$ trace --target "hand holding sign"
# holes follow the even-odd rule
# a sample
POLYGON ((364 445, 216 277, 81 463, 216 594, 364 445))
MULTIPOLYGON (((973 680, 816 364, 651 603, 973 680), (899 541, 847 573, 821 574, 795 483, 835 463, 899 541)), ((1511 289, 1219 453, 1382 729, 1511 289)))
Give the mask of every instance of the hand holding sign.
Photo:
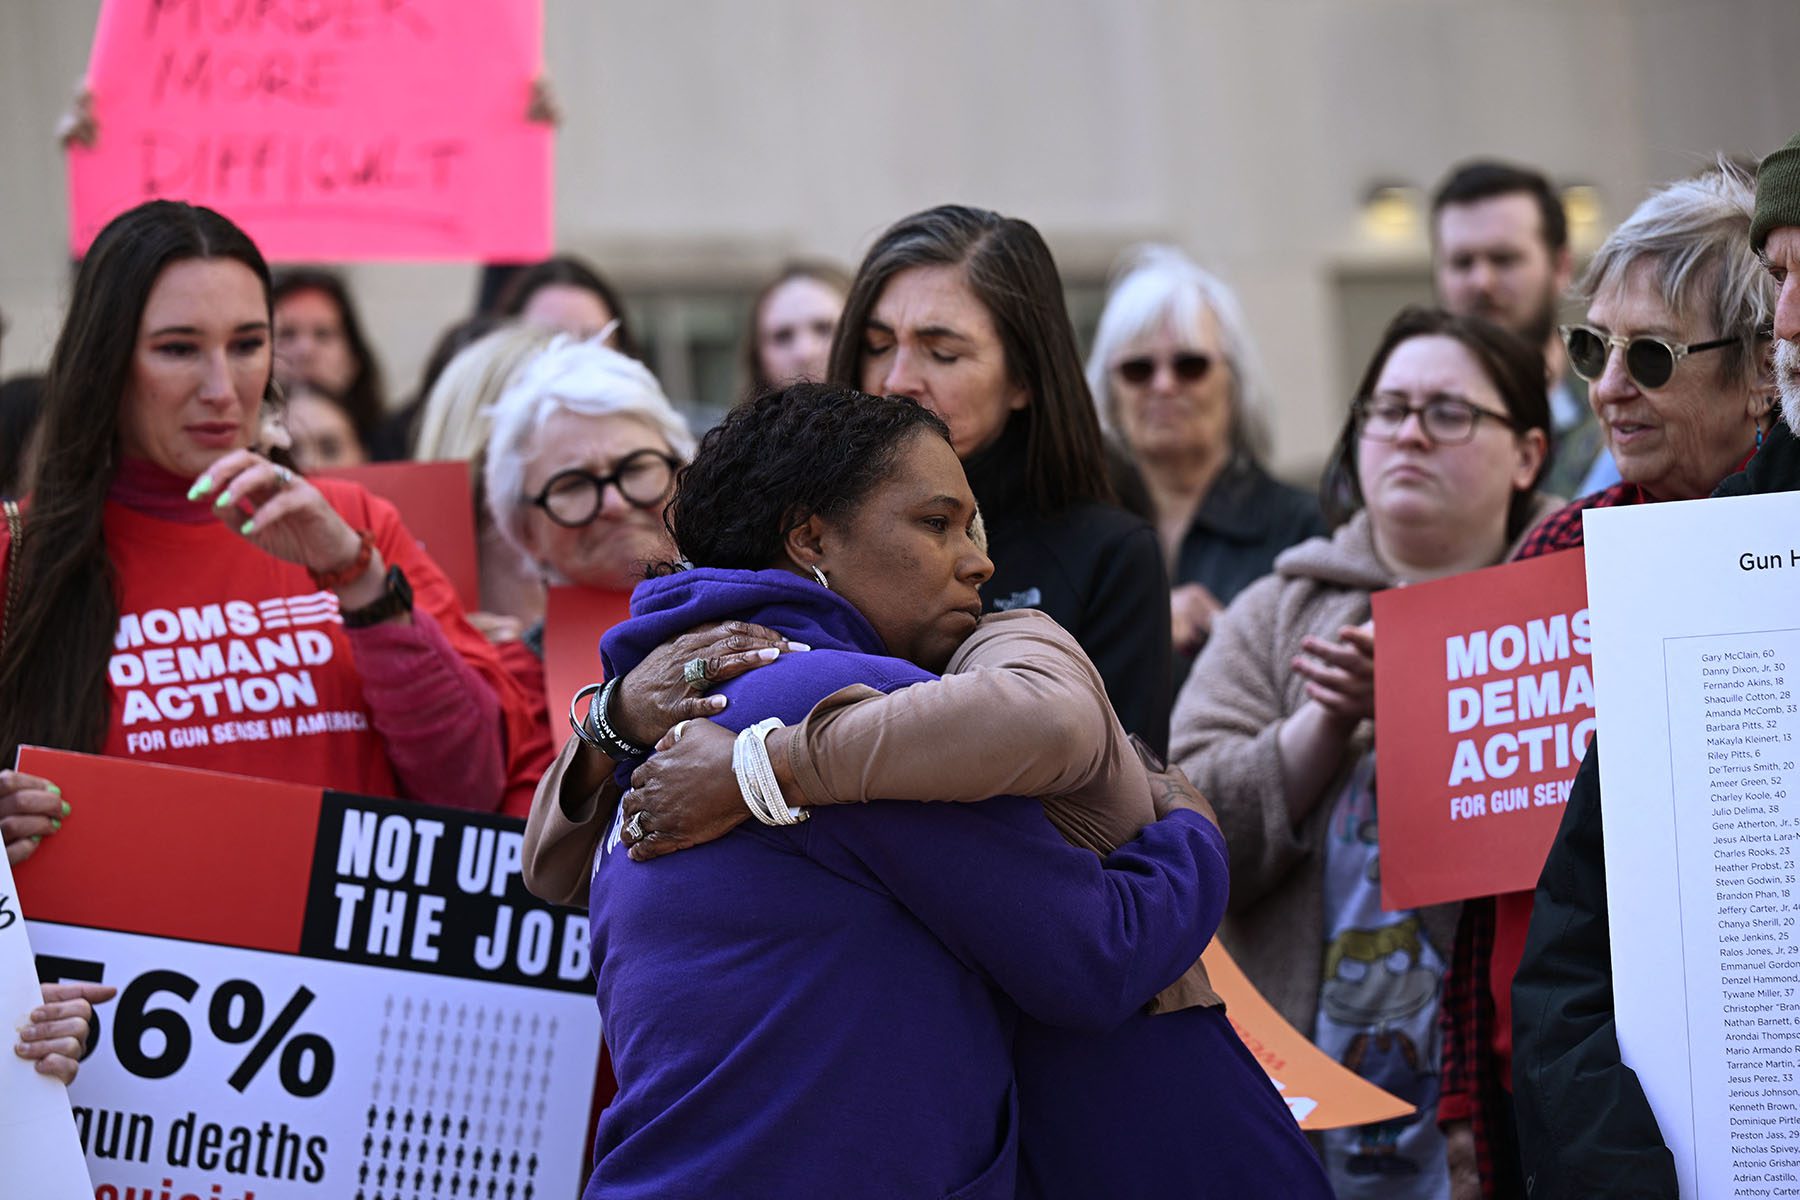
POLYGON ((23 911, 9 865, 0 861, 0 1012, 16 1023, 28 1021, 13 1056, 0 1056, 0 1163, 5 1165, 6 1194, 53 1200, 72 1200, 94 1196, 64 1083, 71 1079, 88 1031, 86 1017, 74 1018, 104 994, 82 992, 69 1009, 64 991, 45 989, 39 984, 23 911))
MULTIPOLYGON (((13 1049, 19 1057, 33 1062, 38 1073, 60 1079, 65 1085, 73 1082, 93 1029, 94 1005, 113 999, 117 990, 111 986, 83 983, 42 984, 43 1004, 29 1012, 28 1023, 18 1027, 19 1040, 13 1049)), ((0 915, 0 925, 6 918, 0 915)))
POLYGON ((33 854, 43 838, 57 831, 70 810, 56 785, 42 778, 8 769, 0 771, 0 838, 4 843, 9 864, 18 865, 33 854))

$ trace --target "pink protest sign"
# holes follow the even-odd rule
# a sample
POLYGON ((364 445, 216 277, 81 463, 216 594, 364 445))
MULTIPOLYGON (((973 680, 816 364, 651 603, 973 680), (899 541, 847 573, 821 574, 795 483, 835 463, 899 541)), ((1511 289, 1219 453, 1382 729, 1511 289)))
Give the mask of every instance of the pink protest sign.
POLYGON ((551 132, 525 116, 541 66, 541 0, 103 0, 87 78, 97 130, 95 146, 69 151, 72 251, 79 256, 109 219, 149 198, 181 199, 217 209, 244 227, 271 260, 518 260, 543 258, 551 245, 551 132))

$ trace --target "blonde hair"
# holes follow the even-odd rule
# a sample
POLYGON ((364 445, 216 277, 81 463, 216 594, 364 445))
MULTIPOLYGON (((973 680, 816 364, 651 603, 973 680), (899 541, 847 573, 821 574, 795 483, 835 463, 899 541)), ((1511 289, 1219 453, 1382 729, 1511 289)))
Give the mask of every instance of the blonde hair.
POLYGON ((414 456, 419 461, 450 460, 468 461, 478 488, 480 481, 480 462, 491 432, 491 410, 521 367, 554 339, 557 331, 532 325, 512 324, 490 333, 468 345, 451 359, 428 394, 421 417, 414 456))

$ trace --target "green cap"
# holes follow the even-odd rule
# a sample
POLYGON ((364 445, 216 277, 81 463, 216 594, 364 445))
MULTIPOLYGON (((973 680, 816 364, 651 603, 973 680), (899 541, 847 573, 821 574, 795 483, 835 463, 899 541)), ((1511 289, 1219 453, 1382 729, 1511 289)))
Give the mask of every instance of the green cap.
POLYGON ((1783 227, 1800 226, 1800 135, 1796 135, 1787 144, 1764 159, 1758 169, 1754 218, 1751 230, 1752 247, 1760 254, 1770 233, 1783 227))

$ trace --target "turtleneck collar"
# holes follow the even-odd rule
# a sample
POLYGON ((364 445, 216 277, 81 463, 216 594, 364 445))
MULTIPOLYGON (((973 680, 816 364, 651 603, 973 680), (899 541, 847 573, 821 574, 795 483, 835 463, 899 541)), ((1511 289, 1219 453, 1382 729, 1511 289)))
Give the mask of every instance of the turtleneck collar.
POLYGON ((999 517, 1030 507, 1026 466, 1027 422, 1022 413, 1014 413, 1009 419, 1000 436, 992 445, 970 456, 963 464, 970 487, 984 515, 990 522, 999 517))
POLYGON ((198 524, 214 520, 211 504, 189 500, 187 494, 193 482, 144 459, 123 456, 108 491, 107 499, 147 516, 179 523, 198 524))

